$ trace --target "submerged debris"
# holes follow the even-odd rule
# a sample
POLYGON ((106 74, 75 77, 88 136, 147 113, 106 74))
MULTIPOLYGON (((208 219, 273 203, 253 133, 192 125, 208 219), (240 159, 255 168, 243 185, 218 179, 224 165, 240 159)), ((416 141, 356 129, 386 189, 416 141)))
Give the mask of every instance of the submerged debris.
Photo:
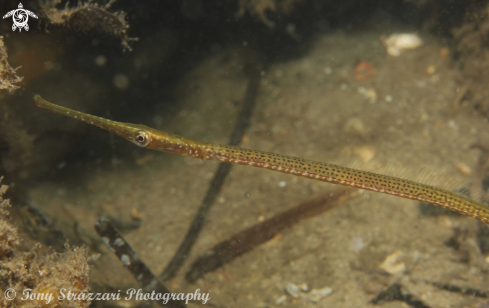
POLYGON ((382 37, 381 39, 385 46, 389 55, 398 57, 404 49, 414 49, 420 47, 423 43, 420 37, 416 34, 403 33, 405 34, 394 34, 387 37, 382 37))
POLYGON ((362 61, 356 65, 354 71, 354 79, 357 81, 363 81, 372 78, 374 75, 376 70, 374 66, 368 62, 366 61, 362 61))

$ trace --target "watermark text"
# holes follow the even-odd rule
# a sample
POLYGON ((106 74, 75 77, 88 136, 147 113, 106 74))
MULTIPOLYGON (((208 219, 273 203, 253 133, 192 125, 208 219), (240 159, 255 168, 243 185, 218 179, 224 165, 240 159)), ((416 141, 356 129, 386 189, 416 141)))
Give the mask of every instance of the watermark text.
MULTIPOLYGON (((47 292, 34 293, 32 289, 25 289, 22 293, 20 300, 26 301, 31 300, 41 301, 47 304, 51 303, 54 300, 62 301, 66 300, 71 301, 101 301, 118 300, 153 301, 160 301, 164 304, 167 304, 170 300, 175 301, 185 301, 186 305, 190 301, 200 301, 205 305, 210 299, 210 293, 201 293, 199 288, 192 293, 159 293, 155 291, 145 292, 141 289, 130 288, 125 293, 121 293, 121 291, 108 293, 71 292, 73 291, 63 288, 58 291, 53 293, 47 292)), ((14 300, 16 297, 16 292, 12 289, 6 289, 3 296, 8 300, 14 300)))

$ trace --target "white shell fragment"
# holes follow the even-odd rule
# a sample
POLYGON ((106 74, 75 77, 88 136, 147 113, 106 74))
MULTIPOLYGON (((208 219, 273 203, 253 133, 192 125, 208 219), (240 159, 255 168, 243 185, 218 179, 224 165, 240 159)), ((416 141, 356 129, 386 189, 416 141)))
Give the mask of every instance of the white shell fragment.
POLYGON ((381 37, 381 40, 384 44, 387 50, 387 53, 392 56, 399 56, 403 50, 408 49, 414 49, 422 46, 423 42, 419 36, 416 34, 403 33, 405 34, 393 34, 388 37, 381 37))
POLYGON ((294 298, 299 298, 299 287, 292 283, 288 283, 285 287, 285 289, 286 293, 287 293, 294 298))
POLYGON ((401 274, 406 271, 406 266, 404 262, 398 262, 401 256, 402 256, 402 251, 398 250, 393 253, 387 256, 383 262, 379 266, 379 268, 392 275, 397 275, 401 274))
POLYGON ((310 301, 315 303, 318 302, 325 297, 333 293, 333 289, 329 287, 325 287, 320 289, 315 289, 309 290, 308 286, 304 283, 300 285, 296 285, 292 283, 288 283, 285 287, 285 292, 295 299, 300 298, 304 300, 310 301))
POLYGON ((288 298, 284 295, 280 297, 276 300, 275 304, 277 305, 280 305, 286 301, 287 299, 288 298))

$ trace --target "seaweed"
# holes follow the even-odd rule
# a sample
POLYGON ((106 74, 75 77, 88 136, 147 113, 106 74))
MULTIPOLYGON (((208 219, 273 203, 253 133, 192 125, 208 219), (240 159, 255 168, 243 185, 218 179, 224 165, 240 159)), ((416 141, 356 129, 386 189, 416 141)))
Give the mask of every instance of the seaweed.
MULTIPOLYGON (((147 292, 155 291, 161 294, 167 294, 171 293, 167 287, 159 281, 157 277, 153 274, 148 266, 140 259, 138 255, 119 232, 114 227, 110 221, 106 219, 101 219, 95 223, 95 229, 101 239, 111 252, 115 254, 118 258, 131 273, 138 282, 141 287, 147 292)), ((175 308, 183 308, 187 306, 182 301, 170 299, 165 305, 175 308)), ((162 304, 163 302, 159 301, 158 303, 162 304)))
POLYGON ((340 188, 313 199, 302 203, 290 209, 280 213, 271 218, 236 233, 229 238, 219 243, 212 248, 210 252, 204 254, 193 263, 191 269, 187 272, 186 277, 187 281, 194 282, 205 274, 220 267, 246 252, 271 239, 284 229, 289 228, 303 219, 313 217, 344 203, 360 196, 357 192, 350 188, 340 188))
POLYGON ((91 0, 85 2, 79 1, 76 7, 70 8, 68 2, 62 9, 56 8, 62 0, 40 0, 40 5, 43 12, 41 15, 46 23, 46 30, 50 27, 59 28, 66 28, 86 33, 94 31, 107 35, 116 37, 120 39, 124 50, 133 51, 128 42, 139 40, 136 38, 129 38, 127 32, 129 26, 125 19, 126 15, 123 11, 109 12, 108 10, 116 0, 111 0, 103 6, 91 0))
MULTIPOLYGON (((164 281, 174 277, 185 261, 205 224, 207 215, 218 197, 226 179, 232 168, 231 164, 220 163, 216 171, 203 201, 199 208, 183 241, 160 277, 164 281)), ((249 124, 254 108, 259 89, 261 77, 260 72, 263 65, 257 60, 255 52, 249 53, 250 61, 245 68, 245 70, 249 76, 249 82, 245 96, 243 100, 241 109, 234 128, 229 140, 229 145, 238 146, 241 142, 249 126, 249 124)))
POLYGON ((419 299, 414 298, 412 294, 402 291, 402 285, 395 283, 384 290, 375 297, 371 302, 371 303, 376 305, 380 303, 394 301, 400 301, 406 304, 411 307, 418 308, 431 308, 419 299))
POLYGON ((3 36, 0 36, 0 91, 7 90, 9 92, 19 88, 18 83, 22 81, 23 78, 16 75, 16 69, 13 69, 9 64, 7 60, 8 56, 7 53, 6 48, 3 41, 3 36))

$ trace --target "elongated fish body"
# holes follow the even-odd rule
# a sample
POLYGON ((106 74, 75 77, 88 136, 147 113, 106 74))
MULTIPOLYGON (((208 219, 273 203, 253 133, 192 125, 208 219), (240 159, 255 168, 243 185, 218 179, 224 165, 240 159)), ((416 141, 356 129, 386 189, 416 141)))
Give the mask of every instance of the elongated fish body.
POLYGON ((122 137, 139 146, 159 151, 178 154, 198 158, 236 164, 252 166, 295 175, 326 182, 354 187, 429 203, 472 217, 489 224, 489 207, 461 195, 429 185, 395 177, 319 162, 267 152, 252 150, 239 147, 215 144, 189 139, 157 130, 141 125, 117 122, 90 115, 53 104, 35 94, 34 99, 37 106, 68 116, 111 132, 122 137))

